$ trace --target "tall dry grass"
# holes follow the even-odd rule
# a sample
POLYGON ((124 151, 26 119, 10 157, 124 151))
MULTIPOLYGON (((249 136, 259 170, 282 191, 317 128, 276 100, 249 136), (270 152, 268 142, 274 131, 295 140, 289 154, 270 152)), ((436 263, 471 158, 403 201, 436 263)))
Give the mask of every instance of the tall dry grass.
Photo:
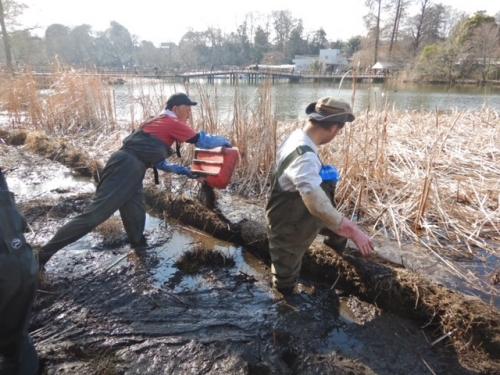
POLYGON ((23 126, 34 129, 43 130, 50 134, 63 135, 72 135, 82 132, 94 131, 99 134, 108 130, 114 130, 116 125, 113 93, 108 84, 96 75, 86 74, 69 69, 59 67, 49 76, 39 76, 29 72, 7 79, 2 79, 2 87, 0 91, 0 102, 3 110, 7 112, 11 124, 15 126, 23 126))
POLYGON ((324 147, 321 153, 324 160, 338 166, 342 170, 343 178, 338 190, 340 209, 372 227, 373 232, 381 232, 394 238, 400 242, 409 239, 423 244, 432 249, 445 250, 456 255, 473 254, 475 249, 483 249, 498 253, 500 240, 500 180, 499 115, 494 111, 485 109, 477 112, 454 112, 445 114, 426 112, 388 110, 360 115, 352 125, 345 127, 345 133, 330 147, 324 147))
MULTIPOLYGON (((359 114, 355 122, 345 127, 343 133, 330 144, 321 148, 321 156, 324 162, 333 164, 341 170, 343 177, 338 189, 338 200, 340 211, 370 227, 373 233, 381 233, 400 242, 411 241, 420 243, 434 251, 471 256, 478 248, 497 253, 500 240, 499 187, 500 179, 499 114, 487 108, 480 111, 443 113, 419 111, 398 111, 384 108, 359 114)), ((101 137, 115 127, 113 91, 106 82, 94 76, 62 69, 57 72, 49 90, 40 92, 36 76, 28 73, 13 80, 3 78, 0 100, 12 123, 45 130, 50 133, 66 135, 74 138, 83 131, 101 137)), ((269 178, 274 166, 276 149, 293 129, 303 126, 305 122, 279 123, 275 117, 271 83, 266 81, 259 87, 256 102, 245 102, 236 84, 234 88, 233 114, 231 120, 222 122, 219 118, 217 85, 180 86, 174 91, 184 91, 201 101, 192 123, 196 129, 227 136, 240 150, 242 160, 235 174, 233 188, 237 193, 263 198, 269 189, 269 178)), ((130 83, 132 126, 161 110, 171 90, 161 83, 151 89, 150 82, 138 80, 130 83), (138 103, 140 111, 134 112, 138 103)), ((192 153, 192 147, 186 147, 184 163, 188 164, 192 153)))
POLYGON ((234 187, 237 192, 245 195, 262 196, 267 193, 269 178, 275 158, 278 142, 278 122, 275 117, 272 96, 272 84, 269 80, 257 88, 256 104, 245 103, 239 92, 238 84, 234 86, 234 101, 232 111, 233 115, 229 123, 221 123, 217 116, 217 86, 204 86, 198 85, 196 89, 201 99, 201 108, 200 117, 195 122, 195 128, 214 134, 225 135, 240 150, 240 162, 234 177, 235 182, 234 187))
MULTIPOLYGON (((338 207, 343 213, 369 227, 373 234, 380 233, 399 242, 414 241, 442 254, 471 257, 479 248, 498 254, 500 239, 500 149, 499 144, 500 118, 498 113, 489 109, 477 111, 439 113, 424 111, 401 111, 385 108, 359 114, 355 122, 346 126, 341 134, 331 144, 321 147, 321 157, 324 163, 332 164, 340 169, 343 177, 337 191, 338 207)), ((263 197, 269 192, 269 178, 274 168, 276 149, 294 129, 303 126, 306 122, 278 123, 275 118, 269 82, 259 88, 258 106, 250 106, 244 104, 236 86, 232 122, 228 124, 221 124, 217 121, 215 104, 217 100, 216 90, 207 92, 211 88, 203 87, 202 104, 204 111, 196 126, 227 137, 240 149, 241 161, 235 176, 234 190, 242 194, 263 197)))

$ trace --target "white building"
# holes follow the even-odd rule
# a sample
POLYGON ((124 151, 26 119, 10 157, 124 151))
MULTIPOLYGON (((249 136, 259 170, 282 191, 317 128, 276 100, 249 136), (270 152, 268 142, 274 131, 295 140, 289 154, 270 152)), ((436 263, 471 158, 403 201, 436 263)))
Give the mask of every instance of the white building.
POLYGON ((348 64, 348 62, 339 49, 320 49, 319 60, 324 67, 325 72, 340 73, 344 70, 348 64))
POLYGON ((307 71, 311 70, 311 66, 317 61, 318 61, 318 56, 304 55, 295 55, 295 58, 293 59, 293 63, 295 67, 295 72, 307 71))

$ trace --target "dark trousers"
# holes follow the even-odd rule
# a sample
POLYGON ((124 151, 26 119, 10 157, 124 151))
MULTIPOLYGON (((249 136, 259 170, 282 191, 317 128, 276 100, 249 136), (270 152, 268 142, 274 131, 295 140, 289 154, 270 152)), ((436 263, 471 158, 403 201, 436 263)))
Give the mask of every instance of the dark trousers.
POLYGON ((23 234, 26 225, 24 220, 16 208, 13 196, 9 192, 6 182, 0 170, 0 375, 32 375, 38 372, 38 360, 35 349, 28 335, 28 328, 30 312, 36 288, 38 267, 31 248, 25 241, 23 234))
POLYGON ((112 155, 105 166, 101 179, 92 202, 83 213, 75 217, 57 231, 53 238, 44 246, 39 260, 43 263, 58 250, 82 237, 111 216, 115 211, 119 210, 129 240, 133 246, 140 244, 144 241, 143 233, 145 222, 145 208, 142 182, 146 169, 145 164, 128 152, 120 150, 112 155))
POLYGON ((0 375, 36 374, 38 370, 38 358, 32 342, 28 335, 28 327, 31 307, 36 288, 37 276, 37 265, 31 249, 28 245, 26 248, 18 250, 14 253, 0 252, 0 375))

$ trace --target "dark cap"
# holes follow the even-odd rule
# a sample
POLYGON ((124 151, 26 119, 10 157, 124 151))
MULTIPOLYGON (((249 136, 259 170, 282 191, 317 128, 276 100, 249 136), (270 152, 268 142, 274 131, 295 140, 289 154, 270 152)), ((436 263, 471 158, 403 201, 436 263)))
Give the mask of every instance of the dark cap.
POLYGON ((185 105, 192 106, 197 105, 197 102, 192 101, 186 94, 182 93, 177 93, 172 95, 171 95, 168 99, 166 103, 166 109, 172 110, 171 109, 175 106, 185 105))
POLYGON ((352 110, 349 104, 331 97, 324 97, 315 102, 311 103, 307 106, 305 112, 309 115, 309 119, 321 123, 339 123, 352 122, 355 118, 352 112, 352 110))

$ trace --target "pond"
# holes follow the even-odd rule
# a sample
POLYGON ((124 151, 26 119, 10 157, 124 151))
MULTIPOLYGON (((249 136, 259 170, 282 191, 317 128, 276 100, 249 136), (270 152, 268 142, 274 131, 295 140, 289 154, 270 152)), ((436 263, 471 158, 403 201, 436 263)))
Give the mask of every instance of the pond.
MULTIPOLYGON (((400 110, 425 110, 429 111, 478 110, 486 106, 500 112, 500 88, 471 86, 455 87, 419 85, 357 84, 354 99, 354 112, 358 113, 369 109, 374 110, 388 108, 394 108, 400 110)), ((135 119, 140 118, 141 112, 140 101, 145 94, 154 97, 162 96, 164 100, 157 100, 159 106, 170 94, 180 91, 189 91, 194 100, 200 101, 200 91, 211 96, 211 102, 216 103, 215 109, 219 121, 230 121, 233 116, 235 97, 239 98, 243 108, 249 112, 256 111, 259 106, 259 85, 251 85, 243 81, 235 86, 226 81, 217 81, 211 85, 203 81, 191 82, 188 88, 181 84, 170 83, 160 80, 143 80, 128 81, 122 86, 114 86, 117 117, 120 122, 130 122, 132 107, 135 119)), ((351 103, 354 96, 350 81, 345 81, 339 90, 339 83, 324 83, 320 84, 308 83, 291 84, 286 82, 276 82, 271 89, 271 97, 274 116, 281 121, 293 121, 307 118, 304 110, 308 103, 325 96, 334 96, 351 103)), ((195 116, 200 110, 198 105, 194 110, 195 116)))

